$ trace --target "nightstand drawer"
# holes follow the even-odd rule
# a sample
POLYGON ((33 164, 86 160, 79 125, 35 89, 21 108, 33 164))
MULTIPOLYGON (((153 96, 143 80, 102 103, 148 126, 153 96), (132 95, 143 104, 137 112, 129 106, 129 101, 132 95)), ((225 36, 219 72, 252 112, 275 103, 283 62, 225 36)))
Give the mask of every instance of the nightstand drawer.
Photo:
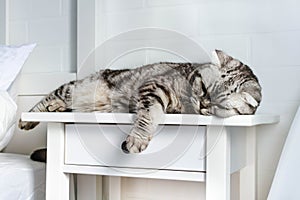
POLYGON ((139 154, 127 154, 123 153, 120 147, 133 125, 103 124, 65 124, 66 138, 66 144, 65 163, 75 165, 109 166, 113 167, 128 168, 158 169, 192 171, 205 171, 205 136, 206 128, 203 126, 185 126, 169 125, 159 126, 157 131, 146 150, 139 154))

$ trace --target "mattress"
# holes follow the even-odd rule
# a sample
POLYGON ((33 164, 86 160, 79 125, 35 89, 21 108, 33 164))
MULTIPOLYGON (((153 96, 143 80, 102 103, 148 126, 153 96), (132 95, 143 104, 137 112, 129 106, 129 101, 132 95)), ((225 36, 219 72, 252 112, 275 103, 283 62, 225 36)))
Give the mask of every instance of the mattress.
POLYGON ((0 200, 45 200, 45 163, 37 162, 30 160, 29 156, 25 155, 6 153, 0 153, 0 200))

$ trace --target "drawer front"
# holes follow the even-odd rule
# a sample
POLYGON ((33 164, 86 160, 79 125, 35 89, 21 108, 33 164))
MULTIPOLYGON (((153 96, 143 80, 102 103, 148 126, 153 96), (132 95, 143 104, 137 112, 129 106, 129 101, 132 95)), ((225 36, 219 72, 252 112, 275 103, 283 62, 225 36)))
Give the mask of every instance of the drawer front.
POLYGON ((85 124, 66 124, 66 149, 65 164, 84 165, 109 166, 113 167, 134 168, 157 169, 200 171, 205 171, 205 126, 176 126, 170 125, 160 126, 154 136, 146 150, 138 154, 127 154, 123 153, 120 147, 133 125, 119 125, 85 124))

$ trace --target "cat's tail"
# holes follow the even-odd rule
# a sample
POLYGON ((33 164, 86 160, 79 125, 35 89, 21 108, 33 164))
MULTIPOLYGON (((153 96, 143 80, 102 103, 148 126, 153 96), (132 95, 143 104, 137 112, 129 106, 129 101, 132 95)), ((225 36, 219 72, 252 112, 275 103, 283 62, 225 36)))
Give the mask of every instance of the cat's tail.
MULTIPOLYGON (((73 82, 70 82, 70 83, 63 85, 54 91, 44 98, 39 102, 32 108, 28 111, 31 112, 65 112, 70 111, 71 104, 72 100, 72 95, 73 86, 73 82)), ((23 121, 20 119, 18 125, 20 129, 25 130, 30 130, 36 127, 39 123, 40 122, 31 122, 23 121)))

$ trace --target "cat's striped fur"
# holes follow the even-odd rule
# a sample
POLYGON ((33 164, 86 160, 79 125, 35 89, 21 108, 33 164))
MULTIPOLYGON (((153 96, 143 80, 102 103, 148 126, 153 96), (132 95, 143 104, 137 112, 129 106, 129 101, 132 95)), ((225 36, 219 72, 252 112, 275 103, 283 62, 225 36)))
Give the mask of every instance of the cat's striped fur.
MULTIPOLYGON (((68 111, 79 112, 135 112, 137 116, 132 129, 122 146, 123 151, 133 153, 141 152, 146 148, 154 132, 164 113, 194 113, 206 115, 215 115, 221 117, 227 117, 240 114, 254 114, 261 100, 261 88, 256 77, 248 66, 218 50, 213 53, 217 59, 215 63, 207 63, 203 64, 193 63, 172 63, 168 62, 151 64, 134 69, 118 70, 102 70, 84 79, 70 82, 62 86, 51 93, 30 110, 30 112, 64 112, 68 111)), ((27 130, 34 128, 38 123, 34 122, 26 122, 20 121, 19 128, 27 130)))

